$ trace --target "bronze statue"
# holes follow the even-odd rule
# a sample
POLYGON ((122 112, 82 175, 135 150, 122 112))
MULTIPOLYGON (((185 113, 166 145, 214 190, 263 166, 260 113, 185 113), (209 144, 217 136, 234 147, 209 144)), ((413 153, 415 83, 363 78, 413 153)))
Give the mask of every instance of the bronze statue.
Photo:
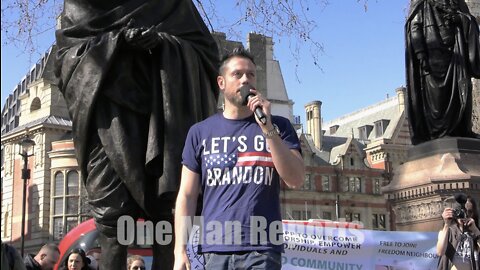
MULTIPOLYGON (((190 126, 215 112, 218 92, 216 81, 218 53, 216 44, 191 0, 126 0, 108 1, 86 0, 65 0, 60 29, 56 33, 58 49, 56 64, 56 73, 59 79, 59 88, 66 100, 73 123, 73 137, 78 161, 100 237, 102 256, 100 269, 126 269, 126 248, 117 242, 117 219, 123 215, 131 215, 134 219, 142 217, 153 222, 164 220, 173 222, 172 210, 179 184, 181 168, 181 155, 186 135, 190 126)), ((154 256, 153 269, 171 269, 173 265, 173 243, 167 246, 153 245, 154 256)))
POLYGON ((464 0, 414 0, 411 4, 409 15, 405 24, 406 42, 407 101, 408 114, 411 130, 412 143, 417 144, 427 141, 447 136, 472 137, 476 136, 471 129, 472 99, 472 77, 480 78, 480 56, 479 29, 476 20, 470 13, 464 0))

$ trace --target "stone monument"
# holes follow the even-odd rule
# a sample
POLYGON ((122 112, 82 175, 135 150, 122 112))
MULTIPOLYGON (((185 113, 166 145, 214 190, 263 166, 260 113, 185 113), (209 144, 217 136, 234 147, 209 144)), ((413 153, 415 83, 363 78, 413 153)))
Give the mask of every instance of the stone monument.
MULTIPOLYGON (((56 74, 59 80, 59 89, 64 95, 73 124, 72 131, 76 154, 97 229, 102 253, 100 269, 126 270, 127 246, 119 243, 117 236, 121 224, 117 224, 120 217, 127 215, 135 220, 142 218, 155 224, 165 220, 170 225, 173 232, 173 208, 180 180, 182 148, 190 126, 216 112, 218 89, 216 81, 218 54, 216 43, 191 0, 141 0, 117 1, 65 0, 64 9, 61 16, 61 28, 56 31, 58 50, 56 61, 56 74)), ((173 243, 162 244, 154 241, 152 269, 173 269, 173 243)))
POLYGON ((472 78, 480 78, 480 51, 479 28, 475 18, 470 13, 467 5, 464 0, 455 1, 443 0, 415 0, 411 2, 409 15, 405 24, 406 42, 407 110, 413 147, 409 150, 407 162, 397 168, 390 184, 384 187, 383 191, 389 204, 393 211, 395 230, 416 231, 435 231, 441 228, 443 222, 441 215, 445 206, 444 199, 461 192, 469 194, 478 200, 480 196, 480 140, 472 127, 472 78))

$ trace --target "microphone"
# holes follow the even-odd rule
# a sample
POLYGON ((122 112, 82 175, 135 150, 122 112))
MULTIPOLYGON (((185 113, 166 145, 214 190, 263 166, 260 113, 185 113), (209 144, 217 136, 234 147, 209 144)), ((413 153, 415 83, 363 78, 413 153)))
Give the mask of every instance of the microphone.
MULTIPOLYGON (((242 98, 242 105, 247 105, 249 99, 256 95, 252 93, 251 94, 250 89, 254 89, 255 91, 255 88, 248 84, 245 84, 247 85, 243 85, 240 89, 240 93, 242 98)), ((265 115, 261 107, 259 106, 257 106, 254 111, 254 112, 256 116, 260 121, 263 125, 266 125, 267 120, 265 115)))

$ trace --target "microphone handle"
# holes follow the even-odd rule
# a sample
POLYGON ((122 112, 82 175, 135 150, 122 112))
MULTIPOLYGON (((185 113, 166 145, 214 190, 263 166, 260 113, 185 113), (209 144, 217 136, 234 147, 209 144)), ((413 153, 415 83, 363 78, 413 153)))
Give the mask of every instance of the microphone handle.
POLYGON ((267 121, 266 117, 261 107, 256 107, 255 110, 255 114, 259 120, 260 120, 263 125, 266 125, 266 121, 267 121))
MULTIPOLYGON (((263 125, 266 125, 267 120, 265 115, 261 107, 259 106, 255 108, 254 112, 256 116, 260 121, 263 125)), ((248 99, 252 98, 255 95, 251 94, 253 95, 248 95, 248 99)))

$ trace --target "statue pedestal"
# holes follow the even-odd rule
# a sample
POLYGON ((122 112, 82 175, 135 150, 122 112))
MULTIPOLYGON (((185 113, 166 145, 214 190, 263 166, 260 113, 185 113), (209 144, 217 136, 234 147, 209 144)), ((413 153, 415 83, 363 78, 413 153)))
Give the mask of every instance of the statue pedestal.
POLYGON ((480 201, 480 140, 471 138, 457 138, 451 137, 433 140, 413 147, 408 151, 408 161, 396 169, 392 181, 386 186, 382 190, 393 212, 393 229, 400 231, 436 231, 440 229, 443 223, 441 215, 445 206, 443 200, 457 193, 466 193, 480 201))

